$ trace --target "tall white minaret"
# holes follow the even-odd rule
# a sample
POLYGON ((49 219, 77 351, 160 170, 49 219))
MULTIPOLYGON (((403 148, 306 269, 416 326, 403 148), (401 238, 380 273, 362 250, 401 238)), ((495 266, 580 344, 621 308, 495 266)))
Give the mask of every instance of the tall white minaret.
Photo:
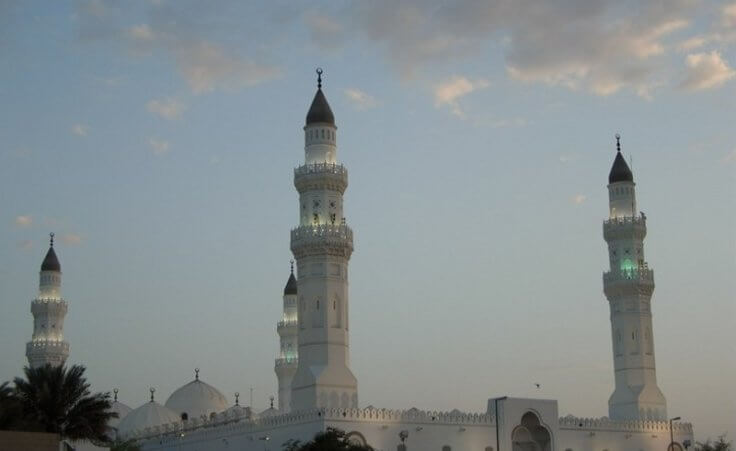
POLYGON ((283 301, 283 312, 282 319, 277 324, 277 332, 280 338, 280 347, 279 356, 275 362, 275 370, 278 380, 278 402, 279 410, 286 412, 291 411, 291 387, 293 378, 296 372, 298 361, 298 336, 297 319, 298 315, 297 300, 298 289, 292 259, 291 266, 291 273, 284 288, 283 301))
POLYGON ((61 298, 61 267, 54 249, 54 234, 50 233, 50 246, 41 266, 40 276, 39 291, 37 298, 32 301, 31 310, 34 317, 34 329, 31 341, 26 344, 26 355, 31 367, 35 368, 48 364, 55 366, 63 365, 69 354, 70 346, 63 338, 63 327, 65 316, 67 312, 67 303, 61 298))
POLYGON ((646 217, 643 213, 636 215, 635 185, 632 173, 620 151, 620 137, 617 133, 617 153, 609 175, 609 219, 603 223, 604 238, 608 244, 610 271, 603 273, 604 292, 609 302, 615 376, 615 389, 609 400, 609 417, 613 419, 643 419, 666 420, 666 400, 657 385, 652 322, 651 299, 654 288, 653 271, 649 269, 644 256, 643 241, 646 235, 646 217))
POLYGON ((348 183, 347 169, 336 161, 336 129, 334 116, 321 88, 321 69, 318 69, 318 89, 306 118, 305 133, 305 164, 295 169, 294 183, 299 195, 299 209, 300 225, 291 231, 291 249, 297 262, 298 284, 298 367, 292 383, 291 410, 298 410, 323 407, 357 408, 358 404, 357 381, 349 366, 349 332, 348 264, 353 248, 352 232, 346 223, 343 213, 343 195, 348 183))

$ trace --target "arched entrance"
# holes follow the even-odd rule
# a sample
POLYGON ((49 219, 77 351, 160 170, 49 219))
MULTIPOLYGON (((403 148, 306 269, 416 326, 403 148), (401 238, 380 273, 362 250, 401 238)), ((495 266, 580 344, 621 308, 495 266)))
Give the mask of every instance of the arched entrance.
POLYGON ((513 451, 551 451, 551 436, 547 428, 541 424, 538 416, 532 412, 528 412, 522 416, 520 424, 515 427, 512 433, 512 447, 513 451))

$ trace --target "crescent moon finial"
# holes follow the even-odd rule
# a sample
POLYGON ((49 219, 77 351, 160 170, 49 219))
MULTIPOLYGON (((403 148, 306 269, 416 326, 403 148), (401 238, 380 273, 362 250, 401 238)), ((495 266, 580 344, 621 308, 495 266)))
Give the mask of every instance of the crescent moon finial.
POLYGON ((318 67, 316 70, 316 72, 318 76, 318 89, 321 89, 322 84, 322 80, 321 75, 322 77, 323 72, 322 68, 318 67))

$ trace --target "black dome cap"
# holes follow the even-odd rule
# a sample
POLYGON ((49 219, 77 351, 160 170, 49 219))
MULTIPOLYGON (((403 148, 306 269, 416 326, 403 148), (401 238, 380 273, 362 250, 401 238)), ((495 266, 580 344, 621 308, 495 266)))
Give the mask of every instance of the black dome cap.
POLYGON ((294 275, 293 266, 293 259, 291 262, 291 273, 288 279, 284 289, 284 295, 297 295, 297 281, 294 275))
POLYGON ((296 295, 297 293, 297 281, 293 273, 289 276, 289 278, 285 286, 284 291, 284 295, 296 295))
POLYGON ((324 94, 321 89, 322 84, 322 80, 321 76, 323 72, 322 68, 317 68, 316 72, 318 76, 318 90, 314 98, 306 117, 306 124, 308 125, 314 123, 328 123, 334 125, 335 123, 334 116, 324 94))
POLYGON ((60 272, 61 270, 60 264, 57 256, 55 252, 53 247, 54 241, 54 235, 52 232, 50 235, 50 247, 42 263, 41 267, 41 271, 53 271, 60 272))
POLYGON ((633 174, 621 153, 620 142, 620 135, 616 133, 617 147, 617 154, 615 158, 609 174, 609 184, 620 182, 633 182, 633 174))
POLYGON ((334 125, 335 123, 334 115, 328 103, 326 98, 321 89, 318 89, 306 117, 306 124, 308 125, 314 123, 328 123, 334 125))

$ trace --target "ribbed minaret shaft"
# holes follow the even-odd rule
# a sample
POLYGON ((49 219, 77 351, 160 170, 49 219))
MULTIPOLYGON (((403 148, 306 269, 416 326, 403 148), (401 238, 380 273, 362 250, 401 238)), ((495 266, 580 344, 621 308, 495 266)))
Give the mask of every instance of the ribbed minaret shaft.
POLYGON ((55 366, 63 365, 69 354, 69 344, 63 339, 63 328, 65 316, 67 312, 67 304, 61 296, 61 268, 54 249, 54 235, 50 234, 50 245, 41 267, 39 285, 39 295, 31 302, 31 312, 34 318, 34 327, 31 341, 26 344, 26 355, 31 367, 35 368, 48 364, 55 366))
POLYGON ((620 145, 609 176, 609 219, 603 223, 604 238, 608 245, 610 270, 603 274, 604 292, 609 302, 615 376, 615 389, 609 400, 609 417, 613 419, 666 419, 666 400, 657 385, 651 303, 654 286, 653 272, 645 261, 643 241, 646 235, 646 215, 636 213, 635 185, 632 172, 621 154, 620 145))
POLYGON ((352 232, 346 223, 343 213, 343 196, 348 183, 346 168, 337 162, 336 129, 333 114, 322 91, 321 80, 309 111, 305 128, 305 164, 295 169, 294 183, 299 195, 299 209, 300 225, 291 231, 291 249, 297 262, 298 286, 298 367, 292 383, 291 408, 297 410, 325 407, 355 408, 358 404, 357 381, 349 367, 349 335, 348 264, 353 248, 352 232))
POLYGON ((277 324, 277 331, 280 341, 280 348, 279 355, 275 362, 275 370, 278 381, 278 406, 280 411, 287 412, 291 411, 291 387, 298 363, 298 335, 297 320, 298 316, 297 297, 298 289, 292 262, 291 273, 284 288, 283 301, 283 312, 282 319, 277 324))

